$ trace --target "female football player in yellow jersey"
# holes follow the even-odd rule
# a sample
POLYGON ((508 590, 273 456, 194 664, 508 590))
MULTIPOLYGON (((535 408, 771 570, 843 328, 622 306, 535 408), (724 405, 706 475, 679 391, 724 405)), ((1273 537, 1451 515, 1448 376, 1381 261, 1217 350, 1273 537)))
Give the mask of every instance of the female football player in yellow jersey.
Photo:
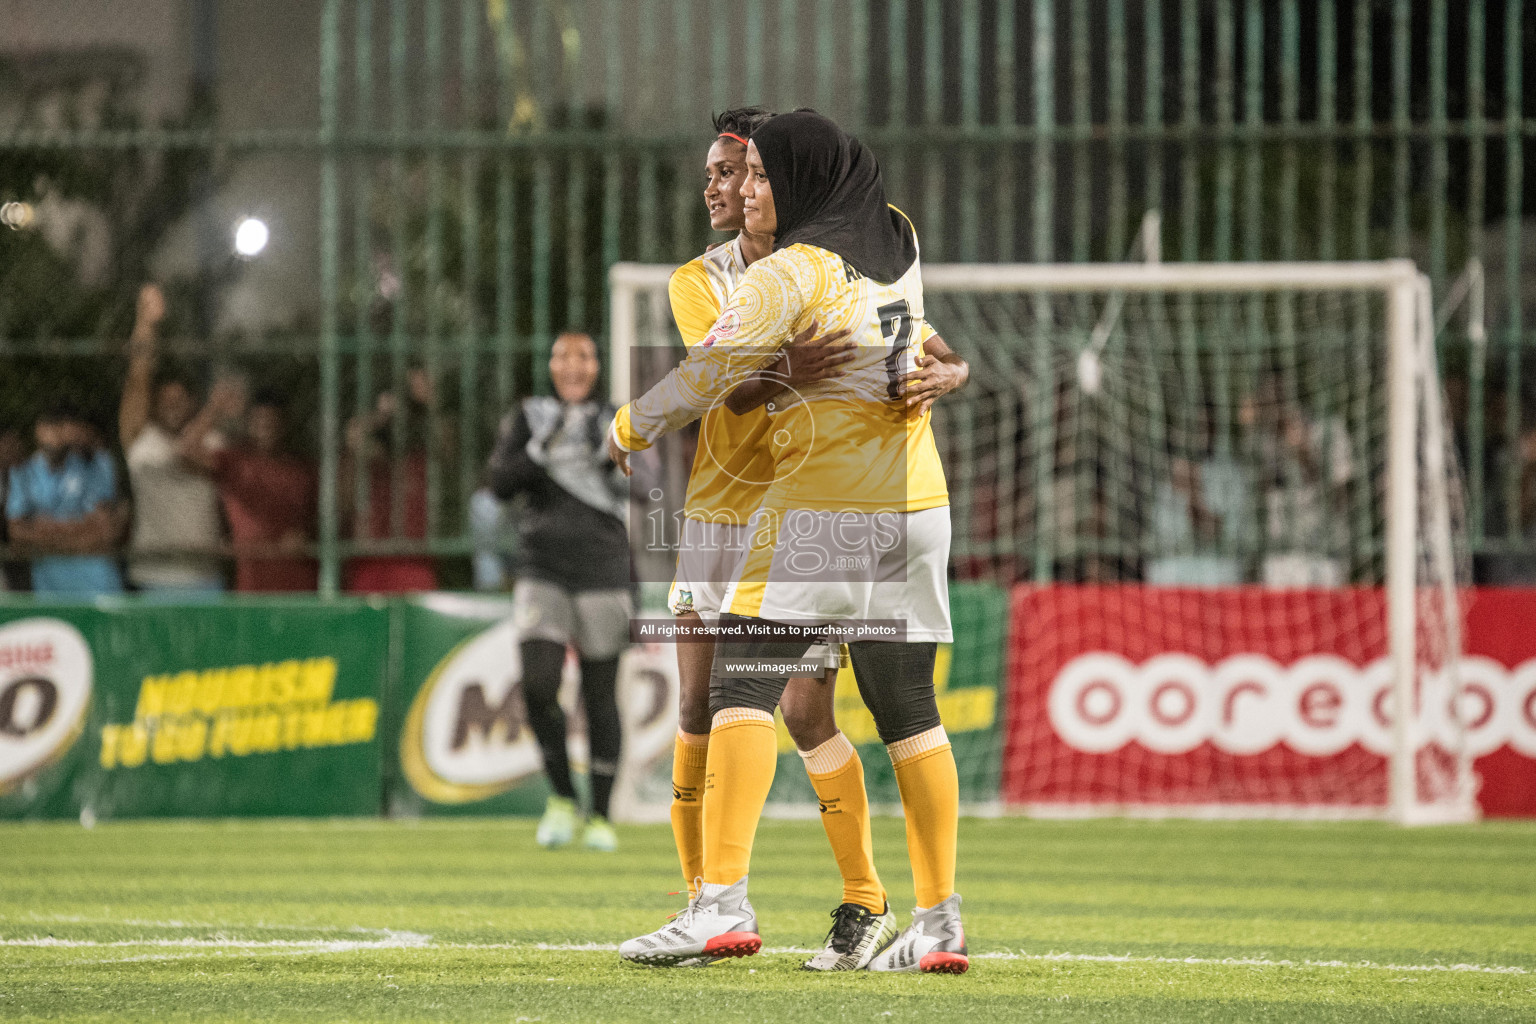
POLYGON ((953 884, 958 791, 954 761, 937 712, 932 676, 936 642, 950 640, 946 574, 949 534, 947 492, 929 424, 927 400, 905 394, 907 379, 922 369, 922 290, 915 235, 905 217, 887 206, 877 164, 869 151, 819 114, 799 112, 774 118, 752 135, 743 195, 747 231, 775 235, 774 253, 751 267, 711 330, 667 379, 617 415, 610 439, 618 461, 716 405, 747 376, 776 360, 788 336, 820 325, 852 333, 859 346, 842 375, 778 397, 770 422, 773 481, 752 521, 751 543, 723 600, 722 626, 738 631, 717 652, 710 692, 711 736, 707 752, 703 881, 688 910, 660 931, 623 944, 620 955, 640 962, 667 964, 756 953, 761 943, 745 889, 751 844, 774 771, 773 713, 787 681, 737 663, 803 656, 813 629, 867 625, 876 639, 852 644, 858 684, 891 754, 904 804, 918 903, 914 925, 867 963, 879 970, 964 971, 968 963, 953 884), (777 623, 781 630, 773 641, 746 639, 777 623))
MULTIPOLYGON (((800 334, 770 372, 751 378, 701 418, 699 443, 690 477, 677 573, 668 599, 671 611, 698 636, 704 617, 714 620, 746 539, 748 522, 771 482, 773 462, 767 444, 768 415, 762 407, 784 389, 797 390, 831 376, 851 357, 852 343, 812 337, 809 328, 800 334)), ((862 762, 834 719, 835 668, 820 678, 790 678, 780 702, 786 726, 807 768, 844 886, 825 947, 804 964, 808 970, 855 970, 897 929, 873 861, 862 762)), ((731 109, 713 119, 716 136, 707 153, 704 196, 712 228, 737 234, 679 269, 668 284, 672 313, 686 346, 692 347, 706 336, 747 267, 772 251, 773 238, 746 232, 739 186, 746 175, 746 138, 773 115, 758 107, 731 109)), ((708 689, 715 644, 707 641, 679 644, 680 726, 674 753, 672 823, 684 877, 691 891, 703 868, 702 802, 710 723, 708 689)), ((912 401, 928 401, 965 383, 969 367, 935 334, 926 340, 927 364, 913 382, 912 401)), ((820 645, 806 656, 837 656, 820 645)))
MULTIPOLYGON (((794 358, 780 357, 775 374, 751 379, 701 417, 699 441, 689 480, 676 576, 669 594, 669 608, 693 636, 705 636, 704 621, 714 622, 747 538, 747 524, 773 479, 773 464, 768 445, 768 413, 762 406, 785 387, 798 389, 835 374, 839 365, 852 358, 852 343, 806 336, 791 344, 794 358)), ((861 945, 884 944, 897 930, 874 864, 862 765, 850 741, 837 728, 833 708, 836 660, 822 678, 790 678, 782 701, 785 723, 806 765, 844 886, 826 947, 804 964, 810 970, 833 970, 864 966, 849 954, 861 945)), ((747 267, 771 252, 773 238, 745 232, 739 185, 745 175, 746 138, 772 115, 758 108, 740 108, 715 117, 716 138, 707 153, 705 197, 712 229, 736 231, 736 237, 677 269, 668 284, 673 315, 686 347, 703 341, 747 267)), ((691 893, 703 869, 703 798, 710 725, 709 682, 715 643, 707 639, 677 645, 680 686, 679 730, 674 749, 672 825, 685 881, 691 893)), ((806 660, 836 658, 835 647, 808 652, 806 660)))

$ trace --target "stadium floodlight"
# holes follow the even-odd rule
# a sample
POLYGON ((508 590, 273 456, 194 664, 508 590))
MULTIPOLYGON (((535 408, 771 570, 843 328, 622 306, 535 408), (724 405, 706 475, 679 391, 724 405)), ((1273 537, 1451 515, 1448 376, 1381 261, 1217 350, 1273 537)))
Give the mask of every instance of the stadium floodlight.
MULTIPOLYGON (((1462 595, 1470 580, 1464 496, 1443 406, 1428 282, 1409 260, 1376 262, 925 265, 925 316, 976 369, 966 389, 934 404, 935 430, 948 477, 957 575, 1029 582, 1015 594, 1001 766, 1003 807, 1050 815, 1101 814, 1297 817, 1382 817, 1407 824, 1466 820, 1476 815, 1473 762, 1507 716, 1476 661, 1461 658, 1462 595)), ((645 372, 682 352, 667 309, 669 267, 618 263, 610 270, 612 399, 629 399, 631 365, 645 372)), ((962 782, 997 769, 958 758, 962 782)))
POLYGON ((29 202, 13 201, 0 205, 0 224, 15 230, 22 230, 31 226, 35 218, 35 209, 29 202))
POLYGON ((234 244, 236 253, 245 258, 253 258, 261 253, 268 243, 270 235, 268 226, 260 219, 253 217, 244 217, 236 225, 234 231, 234 244))

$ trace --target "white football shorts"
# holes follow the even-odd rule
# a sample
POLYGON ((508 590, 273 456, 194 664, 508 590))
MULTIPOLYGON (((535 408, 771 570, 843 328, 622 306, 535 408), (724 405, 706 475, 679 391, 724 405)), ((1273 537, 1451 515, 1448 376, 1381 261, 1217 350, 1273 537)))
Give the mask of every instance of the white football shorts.
MULTIPOLYGON (((668 607, 674 616, 696 611, 706 623, 713 623, 719 616, 727 590, 746 554, 750 530, 748 525, 729 524, 684 518, 677 572, 669 592, 668 607)), ((827 668, 836 669, 848 663, 845 646, 833 644, 815 644, 806 652, 806 658, 820 657, 827 668)))
POLYGON ((865 513, 759 509, 749 524, 749 545, 720 607, 732 613, 775 621, 824 623, 846 626, 877 622, 896 623, 903 631, 894 638, 913 642, 952 641, 947 576, 951 531, 948 505, 915 512, 865 513))
POLYGON ((674 616, 696 611, 706 622, 713 622, 720 613, 726 589, 734 577, 736 568, 746 551, 749 527, 745 525, 713 522, 684 517, 676 573, 668 598, 668 607, 674 616))

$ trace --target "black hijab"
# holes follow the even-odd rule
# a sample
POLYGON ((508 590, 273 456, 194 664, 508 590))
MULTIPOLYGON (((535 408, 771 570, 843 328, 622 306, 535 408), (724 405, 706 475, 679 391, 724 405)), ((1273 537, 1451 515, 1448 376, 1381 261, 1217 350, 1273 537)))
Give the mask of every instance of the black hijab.
POLYGON ((877 160, 869 149, 828 119, 810 110, 775 116, 751 134, 767 173, 777 216, 774 251, 802 242, 834 252, 863 276, 887 285, 901 279, 917 258, 916 240, 906 218, 888 205, 877 160))

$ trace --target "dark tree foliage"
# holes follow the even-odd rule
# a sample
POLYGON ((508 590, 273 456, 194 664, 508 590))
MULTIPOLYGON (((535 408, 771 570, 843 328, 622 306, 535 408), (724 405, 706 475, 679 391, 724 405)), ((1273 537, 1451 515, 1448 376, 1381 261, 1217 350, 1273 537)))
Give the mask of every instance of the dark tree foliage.
MULTIPOLYGON (((212 123, 211 101, 193 91, 182 115, 162 121, 157 127, 178 134, 178 145, 149 147, 127 143, 128 135, 146 126, 136 109, 136 89, 144 70, 141 56, 118 48, 38 53, 0 58, 0 94, 11 98, 3 115, 15 130, 58 132, 58 144, 0 149, 0 202, 29 202, 36 214, 30 227, 0 231, 0 363, 4 368, 0 397, 0 425, 29 424, 40 407, 63 397, 78 404, 104 428, 113 418, 122 374, 121 347, 132 326, 137 290, 150 276, 150 262, 169 234, 215 186, 217 160, 206 146, 186 143, 187 132, 212 123)), ((199 314, 233 268, 226 265, 203 267, 191 275, 163 282, 171 310, 163 332, 173 338, 200 334, 199 314)))

